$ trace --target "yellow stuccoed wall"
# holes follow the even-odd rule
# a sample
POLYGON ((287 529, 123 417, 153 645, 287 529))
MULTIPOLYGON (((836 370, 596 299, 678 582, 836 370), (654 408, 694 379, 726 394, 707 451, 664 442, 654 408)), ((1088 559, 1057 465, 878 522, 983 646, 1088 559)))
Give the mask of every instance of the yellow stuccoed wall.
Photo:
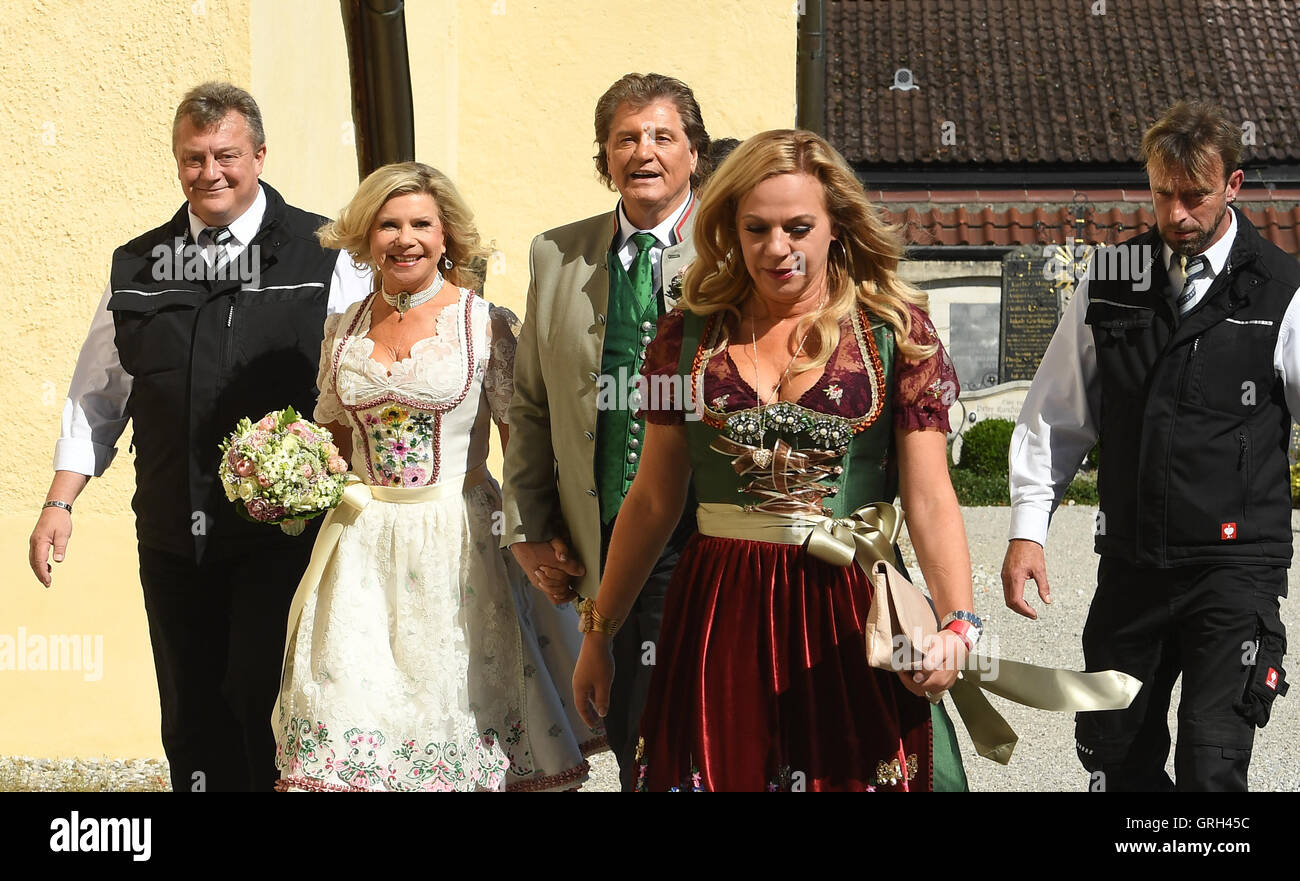
MULTIPOLYGON (((46 489, 64 393, 116 244, 169 218, 182 201, 170 152, 170 118, 183 91, 204 79, 222 78, 250 88, 262 107, 269 144, 263 177, 299 207, 331 215, 349 198, 357 182, 345 47, 338 0, 37 0, 7 4, 0 31, 8 55, 0 78, 0 138, 8 164, 0 182, 6 222, 0 225, 0 303, 16 332, 12 353, 0 367, 11 416, 0 422, 0 640, 27 636, 101 637, 101 670, 39 671, 0 668, 0 755, 161 757, 156 686, 137 574, 133 520, 129 502, 134 477, 124 435, 118 459, 80 498, 68 561, 56 568, 54 588, 43 590, 27 569, 27 540, 46 489)), ((475 210, 482 235, 498 251, 489 268, 486 296, 522 313, 529 240, 546 228, 612 208, 615 198, 594 177, 592 113, 597 97, 622 73, 655 71, 680 77, 695 89, 711 135, 740 137, 793 124, 796 20, 793 0, 693 0, 672 4, 672 17, 651 17, 637 0, 418 0, 407 5, 418 158, 449 172, 475 210)))

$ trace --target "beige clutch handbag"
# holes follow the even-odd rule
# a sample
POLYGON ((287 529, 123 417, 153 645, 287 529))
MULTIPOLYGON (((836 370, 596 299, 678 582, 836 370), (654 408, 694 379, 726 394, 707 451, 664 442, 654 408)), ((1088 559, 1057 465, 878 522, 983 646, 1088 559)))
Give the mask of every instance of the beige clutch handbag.
POLYGON ((869 574, 876 589, 864 630, 869 664, 876 668, 898 671, 918 668, 924 653, 923 648, 938 631, 938 620, 926 596, 885 560, 877 560, 869 574))

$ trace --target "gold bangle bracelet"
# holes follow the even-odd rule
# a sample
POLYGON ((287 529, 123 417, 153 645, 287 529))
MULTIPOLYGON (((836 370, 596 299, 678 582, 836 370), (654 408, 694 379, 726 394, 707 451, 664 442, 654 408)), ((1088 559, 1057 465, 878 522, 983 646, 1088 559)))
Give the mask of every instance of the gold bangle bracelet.
POLYGON ((618 619, 606 617, 600 614, 596 609, 594 600, 586 597, 578 604, 579 620, 579 631, 585 633, 593 631, 605 633, 612 636, 617 632, 620 623, 618 619))

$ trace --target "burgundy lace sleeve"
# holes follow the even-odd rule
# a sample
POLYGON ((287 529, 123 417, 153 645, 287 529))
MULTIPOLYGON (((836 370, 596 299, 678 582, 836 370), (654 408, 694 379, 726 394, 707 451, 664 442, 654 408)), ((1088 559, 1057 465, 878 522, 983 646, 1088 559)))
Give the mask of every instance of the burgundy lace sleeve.
POLYGON ((685 424, 681 398, 681 384, 677 377, 682 343, 683 313, 674 309, 659 319, 656 336, 648 346, 641 373, 645 380, 643 388, 643 407, 637 414, 652 423, 671 425, 685 424))
POLYGON ((929 358, 914 362, 906 359, 896 350, 894 369, 895 383, 894 426, 907 430, 941 430, 947 433, 950 429, 948 411, 959 395, 960 389, 955 369, 928 316, 916 306, 910 306, 912 323, 909 340, 923 345, 936 344, 939 349, 929 358))

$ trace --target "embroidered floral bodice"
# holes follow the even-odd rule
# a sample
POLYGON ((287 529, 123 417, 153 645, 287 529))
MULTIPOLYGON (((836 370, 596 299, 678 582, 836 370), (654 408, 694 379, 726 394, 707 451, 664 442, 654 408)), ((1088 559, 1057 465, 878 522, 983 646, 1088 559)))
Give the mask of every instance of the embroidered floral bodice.
POLYGON ((487 460, 491 419, 504 423, 513 388, 513 362, 518 321, 511 311, 493 305, 462 288, 458 300, 443 307, 437 316, 434 335, 412 344, 409 355, 387 367, 373 358, 375 342, 367 337, 374 295, 326 320, 318 387, 321 393, 314 414, 317 421, 345 423, 352 428, 354 473, 371 485, 415 487, 458 479, 487 460))

